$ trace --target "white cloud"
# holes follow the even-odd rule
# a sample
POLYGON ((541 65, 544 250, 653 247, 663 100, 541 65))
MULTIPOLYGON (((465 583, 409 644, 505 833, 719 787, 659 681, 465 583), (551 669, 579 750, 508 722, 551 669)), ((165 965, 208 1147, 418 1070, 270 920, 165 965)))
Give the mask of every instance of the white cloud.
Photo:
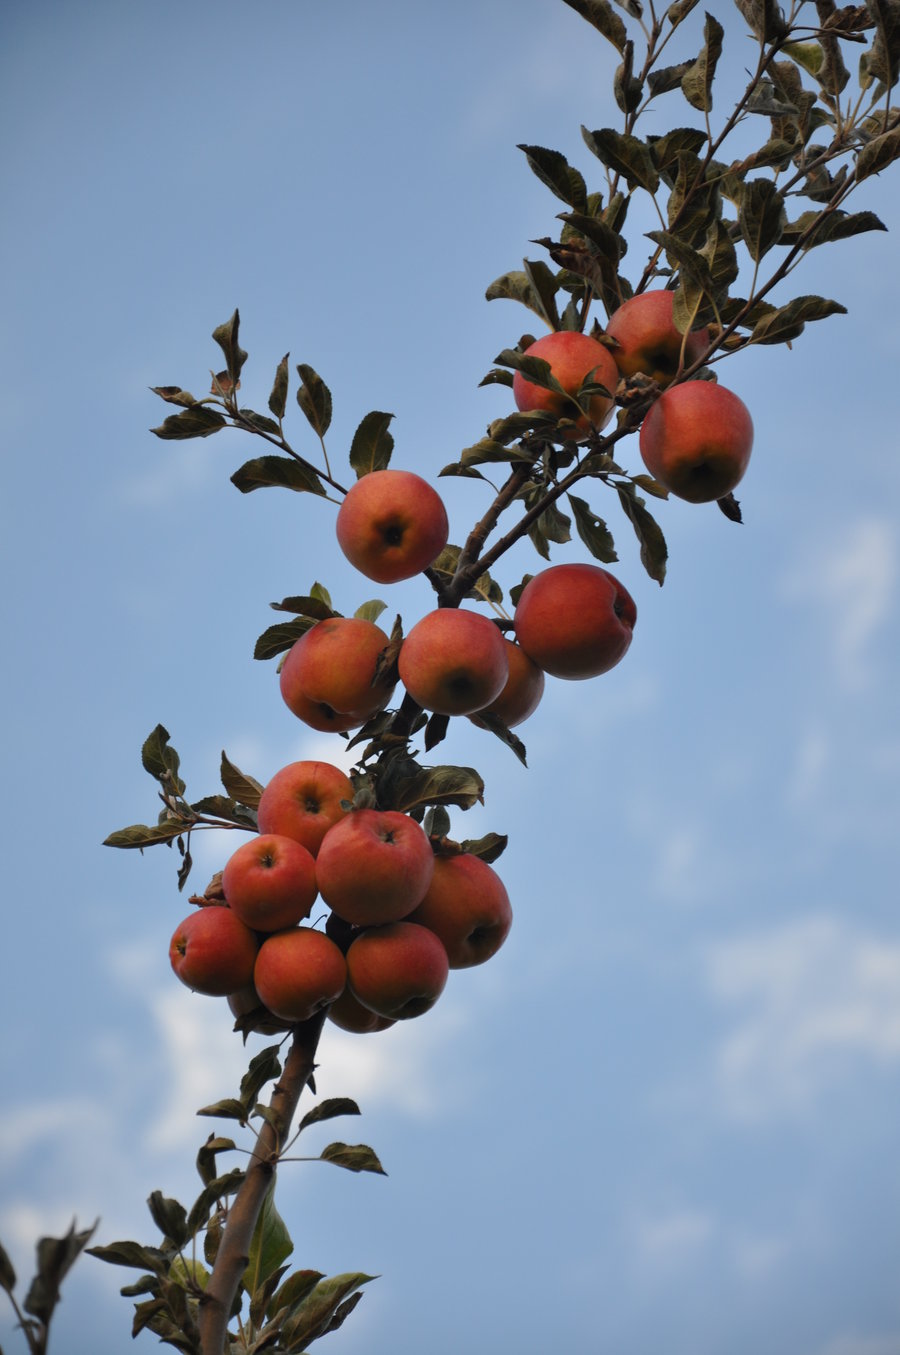
POLYGON ((634 1225, 635 1242, 642 1257, 656 1265, 668 1265, 689 1259, 693 1260, 695 1253, 709 1242, 715 1232, 715 1222, 710 1214, 699 1210, 683 1209, 651 1217, 640 1218, 634 1225))
POLYGON ((860 690, 872 681, 871 645, 893 607, 898 571, 898 544, 894 526, 885 519, 866 518, 846 528, 842 546, 835 550, 817 546, 815 551, 785 582, 785 597, 796 603, 812 603, 824 612, 832 647, 836 679, 845 689, 860 690))
POLYGON ((716 1071, 723 1108, 739 1118, 756 1119, 806 1109, 821 1091, 864 1061, 885 1064, 900 1061, 900 944, 890 944, 830 917, 817 917, 712 947, 708 955, 708 980, 712 993, 722 1004, 743 1009, 735 1025, 717 1047, 716 1071))

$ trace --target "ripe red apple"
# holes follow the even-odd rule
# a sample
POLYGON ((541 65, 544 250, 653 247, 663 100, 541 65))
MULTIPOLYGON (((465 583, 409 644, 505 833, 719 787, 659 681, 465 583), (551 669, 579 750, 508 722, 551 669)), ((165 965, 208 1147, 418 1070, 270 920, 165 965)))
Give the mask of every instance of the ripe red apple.
POLYGON ((504 644, 508 662, 508 678, 499 696, 472 718, 477 725, 482 714, 489 713, 495 715, 510 729, 527 719, 536 709, 544 692, 545 682, 543 670, 524 652, 521 646, 504 637, 504 644))
POLYGON ((251 983, 259 944, 255 934, 228 906, 211 905, 202 907, 184 919, 175 930, 170 942, 169 957, 173 971, 184 984, 195 991, 209 996, 227 996, 251 983))
POLYGON ((423 708, 440 714, 463 715, 472 713, 486 706, 500 695, 508 676, 508 663, 503 635, 494 623, 479 613, 451 608, 433 610, 417 622, 403 641, 398 662, 401 681, 412 698, 423 708))
POLYGON ((393 691, 393 683, 375 682, 377 658, 389 642, 389 637, 376 624, 361 618, 334 618, 315 623, 289 650, 280 672, 280 688, 283 699, 294 714, 315 729, 327 732, 345 732, 361 725, 388 704, 393 691))
POLYGON ((662 387, 669 386, 682 364, 682 346, 684 350, 684 366, 690 366, 704 353, 709 343, 708 331, 705 327, 689 332, 686 339, 676 328, 673 319, 673 291, 657 289, 637 294, 623 303, 611 316, 605 332, 620 345, 611 352, 622 378, 641 372, 652 378, 662 387))
POLYGON ((433 931, 412 922, 399 921, 363 932, 352 944, 347 954, 348 984, 357 1000, 378 1015, 393 1020, 409 1019, 420 1015, 433 1006, 445 986, 449 968, 446 951, 433 931))
POLYGON ((293 1023, 307 1020, 324 1007, 335 1001, 344 990, 347 976, 346 962, 340 949, 323 933, 308 927, 294 927, 269 935, 260 946, 253 975, 253 983, 264 1005, 276 1016, 293 1023))
POLYGON ((495 954, 507 937, 512 923, 512 910, 505 886, 492 867, 476 856, 463 853, 455 856, 436 856, 432 881, 421 904, 409 915, 408 921, 425 926, 436 934, 445 948, 451 970, 481 964, 495 954))
POLYGON ((257 811, 259 832, 264 834, 273 833, 292 838, 302 844, 315 857, 326 831, 348 812, 341 807, 341 801, 351 802, 354 795, 354 788, 348 776, 336 766, 321 761, 296 761, 282 768, 270 779, 262 793, 257 811))
POLYGON ((574 563, 552 566, 533 577, 522 590, 514 616, 516 636, 523 650, 547 673, 565 679, 586 679, 606 672, 621 660, 629 647, 636 618, 635 604, 623 585, 608 571, 590 564, 574 563))
POLYGON ((734 393, 720 385, 707 381, 688 381, 669 388, 652 404, 642 423, 639 439, 640 454, 650 473, 674 495, 693 503, 710 502, 723 497, 736 487, 746 471, 753 444, 753 423, 747 407, 734 393))
POLYGON ((352 1033, 376 1033, 388 1028, 395 1024, 394 1020, 380 1016, 359 1002, 348 985, 342 994, 328 1009, 328 1019, 342 1029, 352 1033))
POLYGON ((338 542, 345 556, 366 577, 382 583, 392 583, 415 576, 431 564, 447 544, 449 528, 445 507, 439 495, 427 481, 412 472, 385 469, 364 474, 348 491, 338 512, 337 523, 338 542))
POLYGON ((423 829, 409 816, 397 811, 359 809, 353 811, 331 828, 323 840, 315 863, 321 896, 333 911, 346 922, 359 926, 378 925, 403 918, 420 902, 430 882, 434 866, 434 858, 429 840, 423 829))
POLYGON ((304 846, 290 837, 273 834, 263 834, 245 843, 232 854, 223 869, 222 886, 226 901, 234 913, 248 926, 258 931, 273 932, 294 926, 309 915, 317 893, 314 857, 304 846))
POLYGON ((230 1011, 238 1019, 257 1013, 251 1029, 257 1033, 270 1035, 284 1032, 291 1024, 273 1015, 263 1004, 253 984, 247 986, 228 996, 227 1000, 230 1011))
POLYGON ((525 350, 525 355, 544 359, 550 364, 551 372, 569 396, 575 395, 589 373, 593 372, 593 380, 610 391, 610 397, 595 395, 590 399, 589 415, 578 415, 577 406, 563 395, 531 383, 519 371, 515 372, 513 380, 513 396, 518 410, 539 410, 574 419, 578 437, 586 437, 592 428, 603 429, 614 409, 613 396, 619 380, 619 371, 609 349, 596 340, 577 331, 557 331, 539 338, 525 350))

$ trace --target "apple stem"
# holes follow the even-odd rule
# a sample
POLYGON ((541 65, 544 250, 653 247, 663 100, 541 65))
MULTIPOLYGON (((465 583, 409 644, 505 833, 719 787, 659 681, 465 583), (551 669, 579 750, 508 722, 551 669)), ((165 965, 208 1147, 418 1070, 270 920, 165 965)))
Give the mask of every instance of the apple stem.
POLYGON ((265 1120, 257 1136, 244 1179, 231 1205, 211 1276, 200 1302, 199 1325, 201 1355, 223 1355, 228 1337, 227 1328, 235 1297, 247 1266, 252 1238, 263 1204, 276 1172, 276 1165, 287 1141, 300 1095, 314 1073, 316 1051, 326 1014, 324 1010, 311 1019, 294 1027, 291 1045, 280 1077, 274 1087, 269 1106, 274 1115, 265 1120))

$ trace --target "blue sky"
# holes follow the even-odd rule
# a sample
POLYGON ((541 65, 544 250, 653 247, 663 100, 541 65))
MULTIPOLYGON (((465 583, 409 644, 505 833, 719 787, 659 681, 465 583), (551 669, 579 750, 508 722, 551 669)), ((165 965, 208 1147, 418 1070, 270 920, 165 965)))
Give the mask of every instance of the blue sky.
MULTIPOLYGON (((627 660, 595 683, 549 682, 541 708, 523 729, 530 770, 474 728, 452 729, 445 757, 481 769, 487 806, 453 821, 460 836, 507 831, 511 846, 498 864, 516 913, 510 940, 488 967, 456 974, 430 1015, 368 1040, 329 1030, 321 1047, 320 1093, 356 1096, 364 1116, 334 1133, 374 1144, 389 1174, 385 1181, 299 1163, 283 1173, 283 1206, 301 1266, 381 1275, 330 1347, 336 1354, 559 1349, 681 1355, 899 1355, 897 1137, 900 965, 898 926, 900 473, 897 460, 900 176, 884 175, 858 196, 893 229, 818 251, 792 289, 837 297, 850 313, 808 328, 794 346, 756 349, 718 370, 750 407, 757 433, 738 529, 712 508, 660 505, 672 560, 663 590, 643 576, 630 530, 604 502, 639 620, 627 660)), ((556 0, 316 6, 306 0, 155 6, 37 0, 0 20, 0 142, 8 205, 0 223, 5 474, 2 499, 7 927, 2 983, 4 1112, 0 1124, 0 1237, 25 1272, 36 1236, 101 1216, 98 1238, 155 1238, 143 1201, 153 1188, 192 1199, 199 1104, 234 1093, 245 1059, 223 1003, 190 995, 168 971, 167 940, 186 910, 170 852, 116 853, 99 846, 111 829, 154 816, 154 786, 139 766, 140 743, 158 721, 169 729, 194 796, 216 790, 220 749, 261 781, 295 758, 338 756, 327 737, 304 731, 280 703, 273 668, 250 657, 272 600, 324 581, 342 611, 376 594, 339 556, 330 505, 276 491, 238 496, 227 477, 255 448, 230 432, 193 444, 160 443, 146 431, 168 412, 147 387, 175 383, 201 391, 218 356, 208 334, 240 306, 247 401, 262 409, 280 356, 315 366, 335 394, 330 449, 337 462, 366 410, 394 411, 395 464, 432 476, 508 408, 502 387, 477 388, 497 352, 533 325, 524 310, 483 299, 484 288, 552 231, 558 203, 530 173, 515 143, 547 144, 594 174, 577 128, 610 125, 613 50, 556 0)), ((129 1276, 86 1259, 68 1278, 56 1349, 117 1355, 129 1338, 131 1308, 115 1291, 129 1276)), ((457 540, 487 504, 479 481, 440 481, 457 540)), ((409 626, 430 604, 427 584, 412 580, 385 598, 409 626)), ((748 59, 739 25, 722 5, 730 44, 720 104, 748 59)), ((197 839, 195 883, 221 867, 235 842, 197 839)), ((496 571, 506 588, 540 562, 522 548, 496 571)), ((587 558, 579 544, 554 550, 554 561, 587 558)), ((637 220, 627 263, 644 258, 637 220)), ((3 1349, 19 1348, 0 1309, 3 1349)))

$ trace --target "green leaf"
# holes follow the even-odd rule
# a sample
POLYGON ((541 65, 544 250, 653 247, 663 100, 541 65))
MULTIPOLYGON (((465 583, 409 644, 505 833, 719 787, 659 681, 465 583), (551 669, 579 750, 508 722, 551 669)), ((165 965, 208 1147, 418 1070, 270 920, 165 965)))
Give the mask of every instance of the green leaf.
POLYGON ((161 1233, 178 1248, 182 1247, 188 1239, 186 1225, 187 1211, 177 1200, 165 1197, 161 1191, 153 1191, 146 1202, 152 1217, 161 1233))
POLYGON ((222 1118, 237 1119, 244 1125, 249 1117, 249 1111, 242 1101, 235 1098, 225 1098, 197 1110, 196 1115, 222 1118))
POLYGON ((464 853, 476 856, 489 865, 498 859, 508 844, 508 836, 491 832, 476 840, 464 840, 460 845, 464 853))
POLYGON ((268 405, 271 412, 280 420, 284 417, 288 390, 288 364, 289 354, 285 354, 277 368, 272 390, 269 396, 268 405))
POLYGON ((179 794, 185 790, 184 782, 178 776, 180 761, 178 753, 169 743, 170 735, 163 725, 158 724, 143 743, 141 753, 142 766, 155 779, 167 785, 176 785, 179 794))
POLYGON ((552 373, 550 363, 546 360, 536 356, 528 356, 516 349, 504 349, 493 361, 518 371, 531 383, 541 387, 565 395, 564 388, 552 373))
POLYGON ((363 619, 376 623, 384 611, 386 610, 387 604, 379 599, 373 599, 362 604, 354 611, 354 619, 363 619))
POLYGON ((226 419, 221 413, 204 405, 196 405, 179 414, 168 416, 160 425, 149 430, 162 440, 188 439, 208 436, 226 425, 226 419))
POLYGON ((604 563, 612 563, 618 559, 615 549, 613 538, 605 522, 595 514, 586 501, 570 493, 567 498, 572 509, 577 532, 593 557, 604 563))
POLYGON ((656 166, 661 171, 677 168, 680 155, 686 154, 696 160, 707 141, 706 132, 696 128, 677 128, 659 136, 649 136, 648 143, 651 155, 656 166))
POLYGON ((157 387, 150 387, 151 391, 159 396, 165 401, 183 407, 195 406, 199 403, 192 394, 178 386, 161 386, 157 387))
POLYGON ((863 147, 857 158, 857 179, 862 180, 880 172, 900 157, 900 126, 890 131, 874 138, 863 147))
POLYGON ((295 1249, 287 1228, 275 1205, 274 1198, 274 1178, 264 1199, 251 1241, 247 1267, 241 1280, 252 1299, 295 1249))
POLYGON ((655 520, 646 508, 644 502, 635 492, 630 484, 616 484, 622 508, 632 524, 640 545, 640 557, 645 569, 651 578, 662 586, 666 571, 667 547, 661 530, 655 520))
POLYGON ((516 301, 528 308, 551 328, 557 328, 558 317, 554 306, 549 314, 545 297, 533 284, 527 272, 515 270, 501 275, 486 289, 485 296, 488 301, 496 299, 508 299, 516 301))
POLYGON ((694 60, 686 60, 675 64, 650 70, 646 81, 653 97, 681 88, 683 77, 696 65, 694 60))
POLYGON ((142 1246, 132 1241, 118 1241, 107 1245, 87 1248, 86 1254, 111 1264, 152 1272, 158 1275, 165 1275, 169 1266, 169 1259, 164 1252, 158 1249, 142 1246))
POLYGON ((298 1127, 297 1132, 301 1132, 310 1125, 343 1115, 359 1115, 361 1112, 356 1102, 349 1098, 337 1097, 324 1100, 304 1115, 298 1127))
POLYGON ((835 301, 812 295, 797 297, 787 304, 762 317, 755 325, 751 334, 751 341, 764 344, 786 342, 799 336, 806 322, 822 319, 835 314, 847 314, 846 307, 835 301))
POLYGON ((16 1284, 16 1274, 10 1258, 5 1249, 0 1244, 0 1286, 8 1293, 12 1293, 16 1284))
POLYGON ((289 622, 278 623, 267 628, 258 638, 254 646, 253 657, 258 660, 268 660, 291 648, 295 642, 316 623, 307 617, 298 617, 289 622))
POLYGON ((248 408, 241 408, 238 412, 242 419, 254 429, 271 435, 279 438, 281 430, 277 422, 248 408))
POLYGON ((900 77, 900 4, 895 0, 865 0, 865 6, 876 27, 876 37, 868 53, 867 69, 869 75, 891 89, 900 77))
POLYGON ((657 191, 659 184, 659 175, 647 144, 632 135, 622 133, 610 128, 599 129, 592 132, 582 127, 582 135, 589 149, 605 166, 624 178, 630 188, 642 187, 652 194, 657 191))
POLYGON ((258 826, 255 812, 239 804, 233 799, 227 796, 215 794, 203 797, 198 801, 191 804, 190 808, 196 814, 216 817, 246 828, 256 830, 258 826))
POLYGON ((230 319, 213 331, 212 337, 222 350, 226 360, 226 365, 228 374, 235 385, 239 381, 241 370, 248 356, 246 352, 240 346, 238 341, 239 321, 239 312, 236 308, 230 319))
POLYGON ((351 1145, 340 1142, 334 1142, 322 1150, 319 1159, 355 1172, 369 1172, 383 1175, 387 1175, 372 1148, 365 1144, 351 1145))
POLYGON ((231 477, 231 482, 244 494, 263 487, 283 487, 298 492, 309 492, 322 496, 326 495, 326 490, 313 468, 304 462, 277 455, 265 455, 245 462, 231 477))
POLYGON ((666 17, 674 28, 678 26, 693 10, 696 6, 699 0, 676 0, 676 3, 670 4, 666 12, 666 17))
POLYGON ((718 61, 721 54, 724 31, 721 25, 711 14, 707 13, 704 29, 704 45, 696 60, 682 78, 682 90, 689 104, 697 110, 708 112, 712 110, 712 86, 718 61))
POLYGON ((220 774, 223 786, 228 794, 240 804, 256 809, 259 803, 263 789, 262 785, 251 776, 240 771, 228 758, 223 749, 221 756, 220 774))
POLYGON ((510 448, 490 438, 484 438, 477 443, 464 449, 460 454, 459 464, 466 468, 480 464, 503 462, 534 461, 534 454, 525 452, 520 446, 510 448))
POLYGON ((737 7, 762 45, 786 36, 787 26, 776 0, 736 0, 737 7))
POLYGON ((387 468, 390 462, 394 441, 388 429, 394 414, 372 411, 363 417, 353 436, 350 452, 350 465, 359 478, 370 472, 387 468))
POLYGON ((251 1061, 247 1071, 242 1078, 240 1089, 240 1099, 248 1110, 255 1104, 260 1090, 268 1082, 277 1078, 281 1072, 281 1063, 279 1057, 280 1046, 276 1044, 267 1047, 259 1052, 251 1061))
MULTIPOLYGON (((245 1178, 245 1172, 236 1168, 208 1183, 197 1198, 189 1213, 187 1223, 189 1235, 193 1237, 201 1227, 205 1227, 214 1206, 226 1196, 236 1194, 245 1178)), ((198 1114, 207 1113, 198 1110, 198 1114)))
POLYGON ((309 595, 292 595, 277 603, 270 603, 270 607, 274 610, 294 613, 317 621, 329 619, 337 615, 331 604, 331 600, 321 585, 314 584, 309 595))
POLYGON ((139 824, 132 825, 112 833, 103 841, 102 845, 124 849, 133 848, 142 849, 146 847, 163 843, 171 843, 185 832, 185 825, 182 821, 151 826, 139 824))
POLYGON ((407 813, 418 806, 441 805, 455 805, 464 810, 483 802, 484 782, 475 769, 467 767, 447 766, 418 768, 415 773, 399 777, 395 789, 395 802, 392 807, 407 813))
POLYGON ((809 231, 805 248, 812 248, 822 244, 845 239, 871 230, 887 230, 887 228, 874 212, 866 211, 851 214, 840 210, 829 212, 812 210, 801 214, 796 221, 787 224, 778 243, 791 246, 809 231))
POLYGON ((489 371, 483 379, 479 382, 479 386, 482 387, 492 384, 501 384, 511 389, 514 384, 514 378, 511 372, 498 368, 494 368, 489 371))
POLYGON ((291 1317, 283 1326, 281 1338, 286 1350, 298 1352, 329 1330, 337 1312, 348 1296, 375 1277, 357 1273, 348 1273, 322 1280, 297 1308, 291 1317))
POLYGON ((633 41, 627 40, 623 52, 623 60, 617 68, 614 76, 613 91, 617 105, 623 113, 628 114, 637 111, 643 95, 643 85, 633 72, 633 58, 634 50, 633 41))
POLYGON ((423 821, 423 829, 429 837, 443 838, 449 835, 451 827, 450 817, 446 809, 441 806, 435 806, 427 811, 423 821))
POLYGON ((292 1273, 270 1299, 266 1312, 267 1317, 272 1318, 284 1309, 291 1310, 297 1308, 323 1278, 323 1273, 312 1270, 299 1270, 292 1273))
POLYGON ((738 217, 742 237, 754 262, 758 262, 769 249, 779 241, 786 222, 784 198, 770 179, 753 179, 744 183, 738 217))
POLYGON ((483 710, 470 717, 477 726, 483 728, 492 733, 497 737, 513 751, 523 766, 527 766, 527 750, 522 740, 508 728, 504 722, 495 714, 487 710, 483 710))
POLYGON ((337 615, 333 608, 332 600, 329 591, 320 582, 314 582, 310 590, 310 598, 318 601, 328 608, 331 615, 337 615))
POLYGON ((584 179, 580 172, 570 166, 564 155, 557 151, 542 147, 521 144, 516 147, 524 153, 533 172, 556 196, 569 206, 582 211, 586 210, 587 198, 587 191, 584 179))
POLYGON ((297 392, 297 402, 311 426, 320 438, 323 438, 330 425, 332 417, 332 397, 329 389, 322 379, 312 367, 306 364, 297 364, 297 371, 302 384, 297 392))
POLYGON ((627 38, 627 30, 624 23, 614 11, 608 0, 565 0, 565 2, 585 19, 613 45, 621 55, 627 38))
POLYGON ((216 1155, 220 1152, 232 1150, 237 1146, 232 1139, 221 1137, 211 1133, 198 1152, 196 1162, 198 1172, 204 1185, 209 1185, 216 1177, 216 1155))

